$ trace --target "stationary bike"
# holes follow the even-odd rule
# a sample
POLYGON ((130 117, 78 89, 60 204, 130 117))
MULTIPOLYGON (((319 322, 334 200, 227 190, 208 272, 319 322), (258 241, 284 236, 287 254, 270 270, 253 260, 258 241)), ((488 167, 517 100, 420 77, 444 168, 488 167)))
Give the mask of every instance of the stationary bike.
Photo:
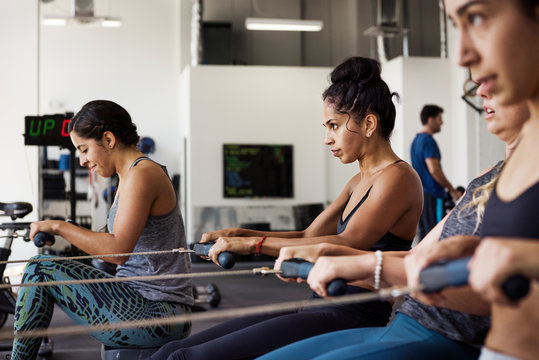
MULTIPOLYGON (((11 246, 14 238, 22 237, 25 241, 29 241, 29 232, 30 222, 9 222, 5 223, 0 223, 0 229, 6 233, 0 237, 3 243, 0 247, 0 261, 7 261, 11 253, 11 246)), ((30 203, 22 202, 16 202, 12 203, 0 203, 0 216, 10 216, 12 221, 22 218, 31 212, 34 209, 30 203)), ((0 289, 0 327, 4 326, 9 314, 14 314, 15 310, 16 300, 12 292, 7 288, 0 289)), ((7 265, 3 264, 0 267, 0 284, 9 284, 9 279, 4 277, 4 272, 7 265)), ((0 346, 0 351, 7 351, 11 350, 11 345, 6 346, 0 346)))
MULTIPOLYGON (((29 241, 29 232, 30 222, 8 222, 0 224, 0 230, 7 232, 1 237, 3 240, 3 246, 0 246, 0 261, 7 261, 11 253, 11 246, 14 238, 22 237, 25 241, 29 241)), ((23 218, 33 210, 32 204, 24 202, 16 202, 12 203, 0 203, 0 216, 9 216, 13 220, 23 218)), ((16 300, 10 290, 11 289, 3 288, 0 291, 0 327, 4 325, 9 314, 14 314, 15 308, 16 300)), ((0 283, 4 284, 9 283, 8 279, 4 278, 5 264, 0 264, 0 283)))

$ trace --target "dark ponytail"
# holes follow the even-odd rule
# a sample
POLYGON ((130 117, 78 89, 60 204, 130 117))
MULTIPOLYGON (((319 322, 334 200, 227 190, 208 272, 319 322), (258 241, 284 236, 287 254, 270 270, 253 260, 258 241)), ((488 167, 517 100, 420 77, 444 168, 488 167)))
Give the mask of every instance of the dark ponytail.
POLYGON ((388 141, 394 128, 396 111, 393 101, 393 96, 398 97, 397 93, 391 93, 387 85, 380 77, 381 67, 378 61, 372 59, 360 57, 351 57, 346 60, 335 68, 330 75, 331 85, 327 88, 323 94, 323 99, 335 105, 335 109, 340 112, 349 114, 358 124, 369 114, 373 114, 378 117, 381 136, 388 141))
POLYGON ((539 0, 519 0, 518 2, 520 6, 520 7, 524 14, 533 20, 537 20, 535 14, 535 10, 538 5, 539 7, 539 0))
POLYGON ((79 136, 101 142, 104 131, 110 131, 125 145, 135 145, 139 142, 139 137, 137 133, 136 125, 133 123, 129 114, 123 107, 111 101, 103 100, 96 100, 85 104, 77 114, 72 118, 68 128, 69 132, 74 131, 79 136))

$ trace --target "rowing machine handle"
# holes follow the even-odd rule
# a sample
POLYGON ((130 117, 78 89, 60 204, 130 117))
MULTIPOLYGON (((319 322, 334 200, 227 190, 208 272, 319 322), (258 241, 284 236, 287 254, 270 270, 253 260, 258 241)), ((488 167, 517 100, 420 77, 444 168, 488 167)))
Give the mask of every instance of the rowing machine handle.
POLYGON ((35 246, 40 248, 48 244, 52 246, 55 242, 55 238, 53 235, 43 232, 38 232, 34 237, 33 243, 34 241, 35 246))
MULTIPOLYGON (((233 254, 229 252, 221 252, 218 256, 218 261, 221 267, 225 269, 231 269, 235 264, 235 260, 233 254)), ((193 250, 195 251, 195 255, 202 256, 208 256, 209 251, 211 247, 216 243, 214 242, 208 242, 204 243, 198 243, 194 244, 193 250)))
MULTIPOLYGON (((431 293, 438 292, 448 286, 462 286, 468 284, 469 271, 467 267, 470 257, 447 262, 437 262, 421 271, 419 277, 419 282, 425 286, 423 293, 431 293)), ((512 301, 517 301, 524 297, 528 294, 530 287, 530 279, 521 275, 513 275, 506 280, 502 285, 503 293, 512 301)))
MULTIPOLYGON (((280 269, 282 272, 281 276, 287 278, 291 278, 298 277, 306 280, 310 271, 313 267, 314 263, 309 262, 302 259, 295 258, 295 259, 286 260, 281 263, 280 269)), ((342 279, 335 279, 328 283, 327 288, 328 294, 331 296, 338 296, 343 295, 346 291, 346 282, 342 279)))

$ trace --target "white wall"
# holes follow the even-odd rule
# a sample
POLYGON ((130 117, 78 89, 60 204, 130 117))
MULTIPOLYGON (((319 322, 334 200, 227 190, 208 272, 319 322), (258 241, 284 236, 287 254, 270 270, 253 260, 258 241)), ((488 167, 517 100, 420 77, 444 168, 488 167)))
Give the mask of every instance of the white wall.
MULTIPOLYGON (((109 2, 96 0, 96 15, 107 14, 121 16, 123 23, 120 28, 104 28, 88 26, 42 27, 41 52, 41 112, 69 110, 76 111, 87 102, 94 99, 109 99, 117 102, 127 109, 137 126, 141 136, 151 136, 156 142, 156 152, 151 156, 167 165, 171 173, 178 171, 177 157, 178 149, 177 133, 178 121, 178 87, 177 78, 179 74, 179 2, 175 0, 114 0, 109 12, 108 6, 109 2)), ((70 7, 68 0, 57 0, 41 7, 43 14, 57 13, 70 7)))
MULTIPOLYGON (((286 205, 326 201, 326 179, 324 133, 321 115, 321 93, 328 86, 327 78, 330 68, 264 67, 196 66, 183 73, 184 81, 189 83, 189 131, 187 162, 188 219, 192 219, 192 212, 195 206, 274 205, 286 205), (294 144, 294 199, 223 199, 223 182, 222 147, 223 143, 280 144, 294 144)), ((192 222, 188 220, 188 229, 192 228, 192 222)))
MULTIPOLYGON (((71 0, 56 0, 49 3, 33 0, 1 0, 0 5, 0 43, 2 47, 0 63, 0 114, 2 129, 0 136, 0 157, 4 176, 0 188, 0 202, 27 201, 34 205, 34 212, 23 220, 37 220, 38 194, 38 158, 37 147, 24 147, 24 115, 45 114, 55 112, 76 111, 89 100, 101 98, 117 101, 129 111, 142 136, 151 136, 156 142, 156 151, 151 157, 167 165, 171 174, 179 171, 178 155, 180 151, 179 128, 178 80, 180 71, 180 0, 116 0, 112 1, 95 0, 95 15, 116 15, 122 17, 123 26, 119 28, 101 28, 90 26, 47 27, 39 26, 39 13, 68 15, 71 11, 71 0)), ((13 243, 14 258, 27 258, 37 251, 33 245, 17 241, 13 243)), ((104 224, 106 210, 103 206, 96 228, 104 224)))
MULTIPOLYGON (((115 101, 127 109, 138 129, 139 135, 152 137, 156 143, 156 151, 151 155, 153 159, 167 165, 170 174, 179 172, 177 156, 180 151, 178 137, 179 111, 178 100, 178 79, 180 66, 179 45, 179 2, 175 0, 155 0, 151 2, 144 0, 115 0, 109 9, 109 2, 96 0, 95 14, 118 16, 122 17, 122 26, 118 28, 105 28, 83 25, 60 27, 41 26, 41 71, 40 78, 41 114, 79 110, 86 102, 96 99, 105 99, 115 101)), ((56 0, 42 7, 42 14, 63 14, 70 9, 70 0, 56 0)), ((101 196, 103 187, 100 191, 100 206, 96 214, 95 229, 104 226, 107 208, 101 196)))
MULTIPOLYGON (((25 147, 23 138, 24 128, 24 116, 37 112, 38 94, 38 83, 37 79, 38 63, 37 59, 38 47, 38 3, 33 0, 1 0, 0 5, 0 42, 1 46, 0 67, 0 122, 1 126, 0 139, 0 160, 2 177, 0 189, 0 202, 8 202, 23 201, 32 203, 36 209, 38 195, 37 160, 37 147, 25 147)), ((13 243, 13 259, 27 258, 37 253, 35 246, 29 243, 25 243, 19 239, 15 239, 13 243)), ((21 221, 32 221, 37 219, 37 211, 35 210, 21 221)), ((1 217, 0 222, 11 222, 10 217, 1 217)))
MULTIPOLYGON (((183 130, 188 140, 187 161, 187 217, 192 220, 193 208, 201 206, 282 205, 318 202, 330 203, 337 197, 344 185, 358 170, 357 163, 344 165, 330 156, 323 142, 323 128, 319 128, 321 99, 320 93, 328 86, 328 76, 332 68, 311 68, 198 66, 185 71, 182 81, 185 87, 182 98, 184 115, 188 122, 183 130), (294 143, 295 197, 291 200, 245 199, 224 199, 222 193, 223 174, 222 163, 222 143, 294 143)), ((426 103, 436 104, 444 108, 444 125, 441 133, 434 135, 442 151, 442 166, 451 183, 465 185, 479 172, 475 170, 477 154, 474 147, 470 148, 471 137, 476 138, 475 126, 460 115, 466 108, 464 102, 453 101, 460 86, 459 81, 452 78, 458 70, 448 59, 416 57, 405 58, 399 57, 382 65, 382 76, 392 90, 400 94, 400 101, 397 105, 396 125, 392 138, 392 146, 397 155, 410 162, 410 144, 421 127, 419 113, 426 103)), ((192 222, 188 220, 188 229, 192 228, 192 222)))
POLYGON ((459 136, 459 130, 460 119, 454 117, 455 111, 452 107, 451 101, 453 92, 451 85, 451 69, 453 65, 449 59, 417 57, 403 59, 403 94, 402 104, 404 124, 403 140, 404 148, 404 158, 410 162, 410 145, 417 132, 421 129, 420 114, 421 110, 425 104, 435 104, 441 106, 444 110, 443 116, 444 122, 440 133, 435 134, 434 137, 439 145, 442 157, 441 162, 442 168, 448 179, 453 185, 462 184, 467 184, 467 172, 457 165, 467 163, 467 155, 461 153, 461 149, 466 150, 464 137, 459 136))

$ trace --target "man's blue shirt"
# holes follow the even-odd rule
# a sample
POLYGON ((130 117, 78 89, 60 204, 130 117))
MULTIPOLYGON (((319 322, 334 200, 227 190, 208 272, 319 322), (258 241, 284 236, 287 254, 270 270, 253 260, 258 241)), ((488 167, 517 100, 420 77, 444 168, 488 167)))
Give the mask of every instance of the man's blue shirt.
POLYGON ((438 183, 436 181, 429 172, 426 163, 425 159, 430 158, 436 158, 441 161, 441 155, 437 143, 431 135, 427 133, 418 133, 414 139, 411 146, 411 155, 412 165, 420 177, 423 185, 423 191, 427 192, 436 197, 441 198, 445 197, 445 189, 438 183))

